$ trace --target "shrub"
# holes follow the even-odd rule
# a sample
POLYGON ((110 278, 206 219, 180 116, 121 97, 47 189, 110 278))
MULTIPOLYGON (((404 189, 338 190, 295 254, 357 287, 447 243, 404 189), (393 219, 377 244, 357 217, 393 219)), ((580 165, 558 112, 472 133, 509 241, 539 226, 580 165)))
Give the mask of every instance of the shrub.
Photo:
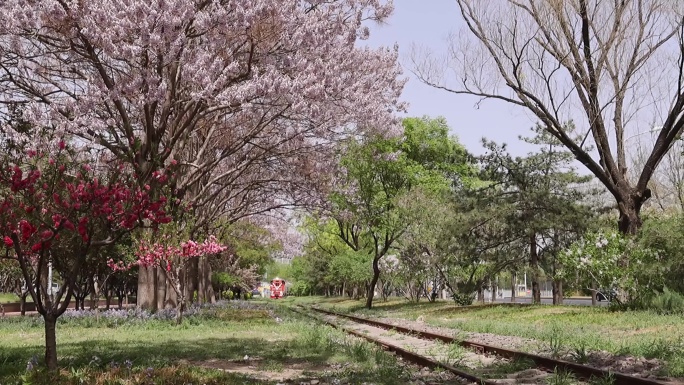
POLYGON ((455 303, 460 306, 467 306, 472 305, 475 299, 475 295, 471 293, 470 294, 458 293, 452 293, 452 297, 455 303))

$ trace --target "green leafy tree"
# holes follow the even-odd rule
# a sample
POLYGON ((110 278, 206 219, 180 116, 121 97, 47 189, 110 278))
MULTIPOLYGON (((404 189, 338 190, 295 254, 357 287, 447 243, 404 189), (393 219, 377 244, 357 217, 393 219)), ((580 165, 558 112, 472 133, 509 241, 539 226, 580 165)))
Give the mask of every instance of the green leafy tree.
POLYGON ((444 226, 436 246, 441 250, 442 257, 438 267, 438 271, 447 289, 458 304, 464 305, 472 303, 474 292, 481 293, 485 283, 498 273, 520 262, 520 253, 519 236, 508 219, 514 209, 512 205, 501 197, 498 190, 480 189, 457 196, 454 201, 453 212, 444 226))
POLYGON ((370 257, 368 253, 355 251, 347 247, 345 247, 330 260, 328 275, 326 281, 338 287, 342 287, 343 291, 352 297, 357 299, 364 293, 364 289, 373 276, 370 267, 370 257))
MULTIPOLYGON (((582 185, 590 181, 590 177, 578 175, 572 164, 573 156, 556 138, 538 125, 533 129, 535 136, 524 140, 539 147, 539 151, 524 157, 513 157, 506 152, 505 146, 499 146, 492 142, 484 142, 489 152, 483 159, 488 179, 494 182, 487 187, 498 192, 492 196, 503 201, 513 209, 508 212, 509 229, 516 232, 522 246, 528 250, 528 262, 532 283, 532 294, 534 303, 541 303, 540 279, 544 274, 541 257, 549 255, 549 260, 554 259, 558 252, 583 233, 588 225, 587 219, 592 217, 591 211, 583 199, 588 190, 582 185)), ((572 132, 573 126, 569 124, 565 131, 572 132)), ((557 282, 553 290, 557 291, 557 282)), ((556 265, 552 264, 552 268, 557 269, 556 265)))
POLYGON ((342 178, 338 190, 330 196, 332 204, 331 215, 337 223, 339 237, 355 252, 365 252, 372 256, 372 277, 367 288, 366 306, 371 309, 376 285, 380 277, 380 261, 405 232, 408 224, 401 216, 401 210, 397 205, 397 199, 418 186, 433 192, 450 190, 454 184, 467 184, 471 176, 470 157, 456 139, 448 136, 448 127, 444 118, 433 119, 425 118, 411 118, 403 120, 404 134, 399 138, 372 137, 350 142, 341 160, 342 178))
POLYGON ((271 237, 270 233, 265 229, 247 221, 239 221, 230 225, 227 236, 223 237, 230 242, 232 248, 235 254, 239 256, 239 261, 240 267, 245 268, 256 266, 256 270, 257 274, 262 275, 266 272, 268 266, 274 263, 271 257, 273 253, 282 249, 282 245, 279 245, 277 241, 271 237))
POLYGON ((371 278, 371 274, 369 254, 364 251, 358 251, 349 247, 337 234, 338 226, 336 222, 332 220, 325 221, 309 218, 306 227, 310 242, 306 244, 304 257, 307 269, 302 269, 299 282, 308 282, 308 286, 322 291, 328 294, 338 291, 342 294, 357 298, 365 294, 365 289, 371 278))
POLYGON ((431 293, 436 293, 442 288, 443 283, 439 273, 440 264, 443 264, 446 256, 443 249, 439 248, 439 241, 454 213, 454 208, 449 196, 442 191, 432 191, 419 186, 401 196, 398 200, 398 207, 406 224, 406 229, 402 237, 397 244, 398 258, 395 266, 387 266, 387 269, 396 269, 400 280, 394 282, 403 284, 410 300, 418 302, 423 294, 432 301, 436 298, 431 293))

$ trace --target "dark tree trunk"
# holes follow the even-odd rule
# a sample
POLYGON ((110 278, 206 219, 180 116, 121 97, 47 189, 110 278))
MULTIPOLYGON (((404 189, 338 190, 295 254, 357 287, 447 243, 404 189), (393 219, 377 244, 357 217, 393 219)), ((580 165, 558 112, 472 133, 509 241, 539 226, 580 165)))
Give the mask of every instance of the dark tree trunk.
POLYGON ((27 291, 20 296, 20 312, 23 317, 26 313, 26 300, 29 293, 27 291))
POLYGON ((554 279, 552 283, 553 299, 553 304, 555 305, 559 305, 563 304, 562 282, 560 279, 554 279))
POLYGON ((51 314, 46 314, 42 317, 44 318, 45 336, 45 360, 48 370, 52 371, 56 371, 58 362, 57 360, 56 331, 56 318, 51 314))
POLYGON ((485 300, 484 297, 484 292, 482 284, 480 283, 477 288, 477 302, 483 304, 485 300))
POLYGON ((592 282, 591 293, 592 306, 596 306, 597 304, 597 292, 596 283, 594 282, 592 282))
POLYGON ((498 287, 497 287, 496 283, 492 281, 491 288, 492 289, 491 294, 491 302, 494 303, 496 302, 497 294, 498 287))
POLYGON ((107 288, 104 292, 105 297, 106 301, 106 310, 110 310, 111 306, 111 302, 113 295, 113 293, 111 289, 107 288))
POLYGON ((643 203, 651 197, 651 190, 647 188, 643 195, 637 196, 630 196, 628 199, 617 197, 618 208, 620 215, 618 223, 618 227, 621 233, 628 235, 635 235, 641 227, 643 223, 641 219, 640 212, 643 203))
POLYGON ((371 309, 374 295, 374 290, 377 283, 379 279, 380 274, 379 263, 379 258, 375 257, 373 260, 373 276, 370 283, 368 287, 368 293, 366 303, 366 308, 371 309))
POLYGON ((184 261, 184 269, 181 280, 184 292, 184 296, 187 304, 189 302, 194 302, 195 294, 197 291, 197 298, 200 297, 202 289, 200 289, 200 273, 199 258, 191 258, 191 259, 184 261))
POLYGON ((536 233, 533 233, 530 237, 529 241, 530 249, 530 265, 531 269, 532 291, 532 300, 534 304, 540 304, 541 302, 540 290, 539 279, 539 262, 537 246, 536 237, 536 233))
POLYGON ((512 273, 511 288, 511 298, 510 302, 515 304, 517 287, 516 273, 514 272, 512 273))

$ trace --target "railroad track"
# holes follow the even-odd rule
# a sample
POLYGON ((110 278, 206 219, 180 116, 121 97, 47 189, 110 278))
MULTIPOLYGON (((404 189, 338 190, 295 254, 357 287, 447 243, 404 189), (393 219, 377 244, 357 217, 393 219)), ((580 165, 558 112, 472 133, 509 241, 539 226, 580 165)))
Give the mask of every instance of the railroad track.
POLYGON ((320 318, 313 315, 304 308, 299 305, 299 309, 295 308, 291 308, 291 310, 306 316, 316 319, 316 320, 355 336, 364 339, 380 346, 386 350, 392 352, 401 357, 406 361, 414 364, 432 369, 439 368, 453 373, 461 383, 488 385, 501 385, 501 383, 476 376, 447 363, 420 353, 408 348, 399 346, 398 344, 390 343, 379 338, 371 336, 369 330, 353 330, 329 319, 320 318))
POLYGON ((380 332, 369 330, 361 331, 343 327, 339 324, 329 319, 323 319, 324 322, 334 327, 343 329, 349 333, 381 345, 386 349, 394 352, 407 360, 422 366, 447 370, 453 373, 457 376, 470 382, 488 385, 497 385, 515 383, 526 383, 523 381, 483 378, 441 361, 424 355, 400 346, 395 345, 374 336, 380 335, 384 331, 390 331, 403 334, 424 340, 438 341, 448 344, 456 344, 469 349, 480 355, 496 356, 509 361, 523 360, 533 363, 536 368, 555 373, 559 371, 573 374, 575 378, 585 380, 610 379, 613 385, 673 385, 682 383, 666 382, 608 371, 571 362, 473 342, 459 340, 449 336, 419 330, 346 314, 342 314, 319 308, 312 307, 305 309, 314 311, 330 316, 348 320, 374 328, 384 329, 380 332))

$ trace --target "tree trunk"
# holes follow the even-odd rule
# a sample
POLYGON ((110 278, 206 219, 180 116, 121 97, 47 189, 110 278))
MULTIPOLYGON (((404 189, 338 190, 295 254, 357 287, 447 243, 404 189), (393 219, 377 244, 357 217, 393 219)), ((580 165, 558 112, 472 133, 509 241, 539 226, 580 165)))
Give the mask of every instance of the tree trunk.
POLYGON ((99 288, 97 283, 94 279, 91 281, 90 290, 90 310, 97 310, 99 307, 99 288))
POLYGON ((163 268, 155 266, 153 270, 153 274, 155 274, 155 282, 156 294, 155 298, 156 302, 155 305, 155 310, 161 310, 165 308, 166 302, 167 286, 167 282, 163 268))
POLYGON ((374 295, 374 290, 379 279, 380 274, 379 263, 379 258, 375 257, 373 260, 373 276, 370 283, 368 287, 368 294, 366 302, 366 308, 371 309, 374 295))
POLYGON ((597 304, 597 292, 596 283, 594 282, 592 282, 591 293, 592 306, 596 306, 597 304))
POLYGON ((477 302, 481 304, 484 304, 484 292, 481 282, 479 285, 478 283, 477 294, 477 302))
MULTIPOLYGON (((202 257, 198 257, 196 262, 197 266, 197 294, 196 301, 200 304, 206 303, 206 289, 207 281, 206 277, 204 260, 207 258, 203 256, 202 257)), ((189 299, 194 303, 195 301, 194 297, 189 299)))
POLYGON ((138 280, 137 299, 136 306, 139 308, 151 311, 156 311, 155 288, 155 267, 139 267, 138 280))
POLYGON ((560 279, 554 279, 552 282, 553 300, 553 304, 555 305, 559 305, 563 304, 562 282, 560 279))
POLYGON ((530 235, 529 243, 530 247, 530 265, 531 269, 532 291, 532 302, 535 304, 540 304, 541 302, 540 290, 539 281, 539 262, 537 246, 536 237, 536 232, 530 235))
POLYGON ((45 360, 48 370, 53 371, 57 371, 57 362, 56 329, 56 318, 51 314, 46 314, 42 317, 44 318, 45 336, 45 360))
POLYGON ((25 316, 26 312, 26 300, 29 293, 28 292, 24 292, 20 297, 20 312, 22 316, 25 316))
MULTIPOLYGON (((129 304, 129 300, 127 287, 128 286, 124 285, 124 297, 123 295, 124 300, 124 304, 126 308, 127 308, 129 304)), ((136 306, 137 304, 137 297, 136 299, 136 306)), ((136 292, 136 297, 137 295, 137 290, 136 292)))
MULTIPOLYGON (((104 292, 105 297, 106 301, 106 310, 110 310, 111 306, 111 301, 113 294, 112 290, 109 288, 107 288, 104 292)), ((111 285, 106 285, 109 286, 111 285)))
MULTIPOLYGON (((618 199, 618 208, 620 215, 618 225, 620 232, 627 235, 635 235, 642 226, 642 221, 640 215, 640 211, 642 204, 646 199, 637 199, 633 198, 629 199, 618 199)), ((650 198, 650 189, 646 195, 650 198)))
POLYGON ((494 303, 496 302, 497 294, 498 287, 497 287, 496 283, 492 281, 491 286, 492 291, 491 292, 491 302, 494 303))
POLYGON ((181 290, 183 290, 179 287, 178 289, 181 294, 178 299, 177 303, 176 304, 176 324, 179 325, 182 323, 182 319, 183 313, 185 306, 185 298, 181 290))
MULTIPOLYGON (((216 303, 216 294, 214 290, 213 284, 211 283, 211 279, 209 279, 209 283, 207 287, 207 301, 212 304, 216 303)), ((211 266, 209 265, 210 271, 209 269, 210 276, 211 278, 211 266)))
POLYGON ((212 272, 210 263, 208 256, 203 256, 198 258, 197 264, 198 282, 198 299, 199 303, 214 303, 215 301, 211 279, 212 272))
POLYGON ((510 301, 511 303, 515 303, 516 297, 517 284, 516 279, 516 273, 514 272, 512 272, 511 277, 512 275, 511 286, 511 297, 510 301))

